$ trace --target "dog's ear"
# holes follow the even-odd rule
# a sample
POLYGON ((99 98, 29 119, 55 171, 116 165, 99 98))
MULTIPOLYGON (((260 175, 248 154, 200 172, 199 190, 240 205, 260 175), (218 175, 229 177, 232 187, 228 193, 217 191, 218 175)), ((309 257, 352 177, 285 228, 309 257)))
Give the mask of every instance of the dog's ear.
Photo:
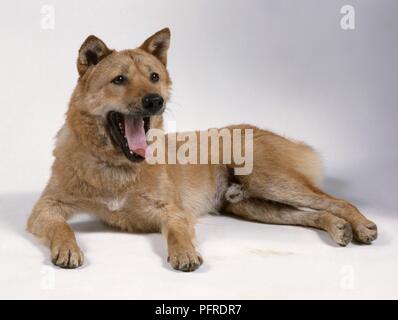
POLYGON ((165 65, 167 64, 167 53, 170 43, 170 32, 169 28, 164 28, 153 35, 146 40, 139 48, 155 56, 165 65))
POLYGON ((109 55, 112 51, 106 46, 104 42, 95 36, 91 34, 84 42, 80 47, 79 52, 77 64, 77 68, 80 76, 84 74, 90 66, 95 65, 104 58, 109 55))

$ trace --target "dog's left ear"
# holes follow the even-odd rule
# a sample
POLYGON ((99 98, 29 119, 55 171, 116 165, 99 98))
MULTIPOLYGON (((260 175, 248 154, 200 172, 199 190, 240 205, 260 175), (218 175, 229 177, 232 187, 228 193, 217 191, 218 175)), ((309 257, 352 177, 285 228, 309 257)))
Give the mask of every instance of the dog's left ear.
POLYGON ((170 43, 170 28, 164 28, 153 35, 144 42, 139 48, 153 55, 159 59, 166 67, 167 63, 167 53, 170 43))

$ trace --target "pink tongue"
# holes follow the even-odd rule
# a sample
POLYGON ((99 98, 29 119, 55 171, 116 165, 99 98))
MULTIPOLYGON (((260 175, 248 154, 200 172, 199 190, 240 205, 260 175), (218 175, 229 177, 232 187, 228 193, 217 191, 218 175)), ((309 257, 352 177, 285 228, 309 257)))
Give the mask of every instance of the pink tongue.
POLYGON ((144 122, 142 118, 133 117, 129 116, 125 116, 124 119, 125 130, 126 138, 128 142, 129 149, 135 153, 145 158, 146 150, 148 146, 146 142, 146 138, 144 126, 144 122))

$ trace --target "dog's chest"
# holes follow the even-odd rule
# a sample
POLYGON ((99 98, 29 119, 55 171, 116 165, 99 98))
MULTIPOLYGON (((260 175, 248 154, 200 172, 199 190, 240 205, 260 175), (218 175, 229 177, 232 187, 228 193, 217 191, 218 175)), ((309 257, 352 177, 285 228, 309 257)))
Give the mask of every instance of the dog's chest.
POLYGON ((115 211, 119 211, 123 209, 125 205, 126 201, 126 197, 117 197, 113 198, 109 198, 105 199, 102 201, 106 206, 108 209, 108 210, 113 212, 115 211))

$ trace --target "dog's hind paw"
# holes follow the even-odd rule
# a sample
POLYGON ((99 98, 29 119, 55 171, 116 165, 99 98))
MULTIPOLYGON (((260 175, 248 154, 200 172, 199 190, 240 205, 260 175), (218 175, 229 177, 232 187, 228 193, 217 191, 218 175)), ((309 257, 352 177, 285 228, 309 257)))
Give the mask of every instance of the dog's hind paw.
POLYGON ((228 188, 225 193, 225 198, 228 202, 232 203, 236 203, 242 201, 245 197, 245 192, 242 185, 234 183, 232 183, 228 188))
POLYGON ((354 228, 354 239, 358 241, 366 244, 370 244, 373 241, 377 239, 377 237, 378 233, 376 224, 368 220, 364 223, 357 224, 354 228))
POLYGON ((351 242, 353 238, 353 234, 351 225, 347 221, 338 218, 336 222, 333 225, 331 231, 330 229, 330 234, 332 237, 336 242, 337 243, 342 246, 346 246, 351 242))

